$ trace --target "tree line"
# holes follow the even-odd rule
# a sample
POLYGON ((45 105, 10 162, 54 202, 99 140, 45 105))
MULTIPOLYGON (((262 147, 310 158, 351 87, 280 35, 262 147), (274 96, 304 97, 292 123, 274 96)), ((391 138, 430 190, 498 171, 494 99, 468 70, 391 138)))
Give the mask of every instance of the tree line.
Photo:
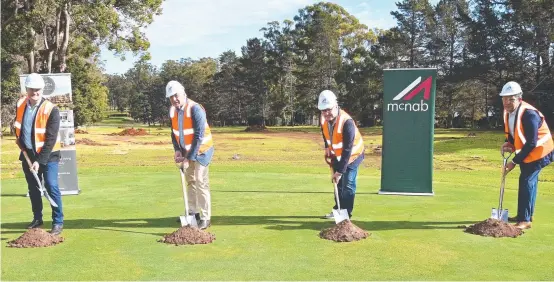
MULTIPOLYGON (((82 65, 68 65, 74 80, 74 88, 83 88, 75 102, 81 111, 79 123, 95 122, 106 108, 128 111, 135 120, 150 124, 167 124, 168 101, 165 97, 165 84, 170 80, 178 80, 185 86, 188 96, 206 107, 209 122, 215 126, 238 125, 292 125, 317 124, 317 96, 321 90, 330 89, 337 93, 341 107, 349 112, 362 127, 382 124, 383 104, 383 69, 437 67, 436 126, 493 128, 502 125, 502 104, 498 94, 503 84, 510 80, 518 81, 524 90, 524 98, 542 111, 548 121, 554 120, 554 79, 552 73, 552 58, 554 54, 554 0, 521 1, 511 0, 442 0, 433 4, 426 0, 404 0, 396 3, 397 9, 390 12, 397 24, 388 30, 368 27, 337 4, 322 2, 302 8, 292 19, 271 22, 260 28, 262 36, 247 39, 239 54, 229 50, 214 58, 185 58, 165 61, 159 68, 149 63, 148 42, 141 33, 125 32, 134 36, 123 41, 107 36, 90 39, 91 34, 85 30, 77 32, 90 41, 69 41, 66 61, 80 61, 82 65), (93 60, 98 53, 96 45, 100 42, 108 42, 114 51, 133 50, 144 55, 124 75, 99 74, 98 62, 93 60), (88 107, 105 98, 105 106, 88 107), (82 56, 83 46, 88 46, 90 53, 82 56), (76 70, 87 74, 76 75, 76 70)), ((144 9, 158 12, 160 1, 144 1, 144 9)), ((48 52, 40 53, 41 70, 46 70, 50 57, 48 52)), ((145 24, 152 21, 140 13, 131 13, 145 24)), ((2 39, 2 86, 4 90, 4 43, 2 39)), ((54 50, 53 63, 63 62, 54 50)), ((114 24, 113 17, 105 16, 107 23, 114 24)), ((4 12, 3 8, 2 28, 4 40, 4 12)), ((107 11, 98 10, 98 14, 111 11, 108 6, 107 11)), ((74 32, 82 27, 75 25, 74 32)))

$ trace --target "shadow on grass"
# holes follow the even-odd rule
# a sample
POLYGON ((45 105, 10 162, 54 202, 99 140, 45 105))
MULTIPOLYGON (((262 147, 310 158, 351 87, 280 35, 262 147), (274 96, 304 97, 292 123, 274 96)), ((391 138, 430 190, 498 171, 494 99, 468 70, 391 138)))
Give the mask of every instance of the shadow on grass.
MULTIPOLYGON (((212 226, 242 226, 249 225, 253 226, 260 225, 261 228, 283 231, 292 230, 300 230, 305 229, 318 231, 334 225, 333 220, 326 220, 316 216, 239 216, 233 216, 213 216, 211 222, 212 226)), ((64 230, 79 229, 95 229, 109 231, 126 232, 162 236, 167 233, 154 233, 131 230, 127 230, 127 228, 158 228, 179 227, 178 216, 173 217, 151 218, 121 219, 69 219, 64 221, 64 230)), ((473 224, 481 220, 469 221, 359 221, 354 218, 353 223, 366 230, 370 231, 411 229, 415 230, 420 229, 424 230, 431 229, 459 229, 459 225, 473 224)), ((2 234, 23 233, 28 222, 1 223, 2 234)), ((51 224, 47 223, 42 228, 49 228, 51 224)))
MULTIPOLYGON (((329 191, 279 191, 257 190, 221 190, 211 189, 211 192, 226 193, 260 193, 262 194, 267 193, 272 194, 270 193, 281 194, 329 194, 333 195, 333 190, 329 191)), ((365 194, 378 194, 378 192, 356 192, 356 195, 365 194)))
POLYGON ((26 194, 1 194, 0 197, 26 197, 26 194))

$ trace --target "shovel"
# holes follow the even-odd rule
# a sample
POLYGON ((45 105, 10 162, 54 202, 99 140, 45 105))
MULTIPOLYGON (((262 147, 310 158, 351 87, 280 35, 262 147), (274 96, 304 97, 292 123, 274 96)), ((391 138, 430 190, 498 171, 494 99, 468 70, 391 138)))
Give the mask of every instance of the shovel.
POLYGON ((185 215, 179 217, 181 225, 183 228, 185 226, 198 227, 198 225, 196 219, 193 215, 189 215, 188 199, 187 192, 187 188, 185 178, 185 173, 181 162, 179 169, 181 175, 181 179, 183 192, 183 196, 185 208, 185 215))
MULTIPOLYGON (((334 192, 337 204, 338 209, 333 209, 332 211, 335 222, 337 224, 345 220, 349 220, 349 218, 348 213, 346 209, 341 209, 339 196, 338 191, 337 184, 333 179, 332 181, 334 185, 334 192)), ((330 167, 331 175, 333 177, 334 173, 332 166, 331 159, 327 157, 326 156, 325 160, 330 167)))
POLYGON ((500 190, 499 202, 498 207, 497 209, 493 208, 491 214, 491 218, 493 218, 506 222, 508 222, 508 217, 509 217, 507 209, 503 209, 503 200, 505 184, 506 174, 506 168, 508 160, 512 154, 512 152, 509 153, 507 157, 506 156, 506 152, 503 151, 502 154, 503 161, 502 170, 502 174, 500 190))
POLYGON ((48 201, 49 201, 50 205, 54 207, 58 207, 57 203, 54 201, 44 188, 40 179, 35 171, 31 169, 32 165, 32 164, 29 157, 27 153, 23 148, 22 152, 26 160, 29 167, 29 169, 32 173, 39 186, 38 185, 38 190, 39 190, 41 194, 43 194, 48 201))
POLYGON ((334 191, 337 202, 337 205, 338 209, 333 209, 332 211, 335 222, 337 224, 345 220, 349 220, 349 218, 348 213, 346 209, 341 209, 340 204, 340 202, 338 192, 337 183, 333 180, 334 187, 334 191))

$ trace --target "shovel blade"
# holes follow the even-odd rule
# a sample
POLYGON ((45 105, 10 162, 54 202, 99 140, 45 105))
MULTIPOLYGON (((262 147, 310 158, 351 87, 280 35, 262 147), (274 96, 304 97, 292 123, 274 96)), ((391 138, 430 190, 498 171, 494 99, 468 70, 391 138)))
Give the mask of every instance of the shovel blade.
POLYGON ((507 209, 497 210, 499 209, 493 208, 491 213, 491 217, 489 218, 492 218, 506 222, 508 222, 508 220, 509 214, 507 209))
POLYGON ((190 225, 192 227, 198 227, 198 225, 196 219, 193 215, 190 215, 186 216, 180 216, 180 222, 182 227, 190 225))
POLYGON ((336 224, 337 224, 345 220, 349 220, 349 218, 347 210, 343 209, 339 210, 335 210, 335 209, 331 212, 333 212, 333 216, 336 224))

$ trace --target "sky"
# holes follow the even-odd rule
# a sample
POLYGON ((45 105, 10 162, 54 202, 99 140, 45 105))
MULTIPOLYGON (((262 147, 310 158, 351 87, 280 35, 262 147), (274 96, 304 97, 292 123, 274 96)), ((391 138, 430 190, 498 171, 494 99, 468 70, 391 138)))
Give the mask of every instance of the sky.
MULTIPOLYGON (((260 29, 272 21, 282 22, 286 19, 292 20, 294 16, 298 14, 298 10, 321 1, 302 0, 178 0, 165 0, 162 5, 162 14, 154 17, 153 23, 145 29, 145 33, 150 42, 151 63, 159 68, 166 60, 178 60, 182 58, 198 59, 204 57, 216 58, 225 51, 234 50, 239 56, 241 47, 246 44, 247 39, 255 37, 264 37, 260 29)), ((389 28, 394 26, 396 22, 390 12, 397 9, 394 0, 336 0, 332 2, 341 6, 370 28, 389 28)), ((126 54, 126 60, 122 61, 111 52, 103 48, 101 54, 101 59, 104 63, 105 72, 112 74, 118 73, 122 74, 132 67, 137 58, 130 53, 126 54)))

